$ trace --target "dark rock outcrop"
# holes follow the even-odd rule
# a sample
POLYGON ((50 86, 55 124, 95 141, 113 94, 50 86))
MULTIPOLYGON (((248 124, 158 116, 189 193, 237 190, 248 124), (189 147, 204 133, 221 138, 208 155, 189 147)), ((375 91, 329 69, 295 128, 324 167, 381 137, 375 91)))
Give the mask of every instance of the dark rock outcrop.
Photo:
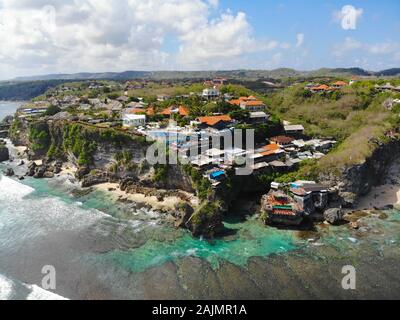
POLYGON ((36 167, 35 172, 33 177, 37 179, 44 178, 46 173, 46 167, 42 165, 43 166, 40 166, 36 167))
POLYGON ((28 169, 26 175, 27 176, 33 177, 35 174, 37 166, 35 162, 31 162, 30 164, 29 162, 28 169))
POLYGON ((175 206, 175 210, 174 217, 176 218, 175 227, 180 228, 184 228, 190 219, 194 212, 194 209, 187 203, 181 203, 183 204, 178 204, 175 206))
POLYGON ((324 219, 329 223, 334 225, 340 223, 343 219, 343 213, 341 209, 339 208, 333 208, 326 210, 324 213, 324 219))
POLYGON ((94 186, 100 184, 110 182, 110 178, 108 174, 106 173, 98 173, 96 174, 89 174, 83 177, 82 182, 81 184, 83 188, 86 188, 94 186))
POLYGON ((7 161, 9 160, 9 151, 6 145, 5 141, 4 141, 0 139, 0 162, 7 161))
POLYGON ((54 165, 50 164, 43 163, 42 165, 38 165, 34 162, 30 162, 28 166, 28 171, 27 169, 26 176, 28 176, 33 177, 37 179, 46 178, 53 178, 57 173, 61 172, 61 164, 54 165))
POLYGON ((0 162, 7 161, 9 160, 9 152, 8 148, 7 148, 3 145, 2 145, 0 141, 0 162))
POLYGON ((75 174, 75 177, 79 180, 83 179, 86 175, 90 173, 90 169, 87 167, 82 167, 78 168, 78 169, 75 174))
POLYGON ((11 168, 6 168, 8 169, 4 170, 4 175, 8 177, 11 177, 15 175, 14 170, 11 168))

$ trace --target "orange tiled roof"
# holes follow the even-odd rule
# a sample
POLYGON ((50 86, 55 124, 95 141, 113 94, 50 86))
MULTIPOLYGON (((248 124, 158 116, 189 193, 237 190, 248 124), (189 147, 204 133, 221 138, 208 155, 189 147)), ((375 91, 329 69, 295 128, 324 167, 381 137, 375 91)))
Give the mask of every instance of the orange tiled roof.
POLYGON ((243 101, 239 99, 235 99, 228 102, 232 105, 235 105, 240 106, 241 102, 243 101))
POLYGON ((266 156, 274 154, 279 150, 280 150, 280 148, 278 144, 273 143, 262 147, 265 151, 260 153, 264 156, 266 156))
POLYGON ((331 85, 338 86, 347 86, 347 83, 343 81, 338 81, 336 82, 331 85))
POLYGON ((134 109, 130 109, 126 111, 126 113, 131 114, 136 114, 145 113, 145 110, 143 109, 136 108, 134 109))
MULTIPOLYGON (((169 106, 171 107, 167 108, 160 113, 162 115, 170 116, 176 108, 175 106, 169 106)), ((179 106, 179 108, 178 113, 182 116, 187 116, 189 115, 189 111, 187 107, 183 106, 179 106)))
POLYGON ((262 103, 262 102, 257 99, 257 98, 253 96, 248 96, 250 97, 239 97, 238 99, 234 99, 228 102, 233 105, 238 105, 239 107, 241 103, 244 102, 248 103, 249 102, 258 101, 262 103))
POLYGON ((222 115, 220 116, 214 116, 202 117, 198 118, 199 122, 206 124, 210 126, 213 126, 222 121, 228 122, 232 121, 231 117, 228 115, 222 115))
POLYGON ((251 101, 246 101, 245 104, 247 106, 260 106, 265 104, 262 101, 258 100, 249 100, 251 101))
POLYGON ((325 85, 321 85, 319 86, 310 88, 313 90, 329 90, 330 88, 329 86, 325 85))
POLYGON ((184 106, 180 106, 179 109, 179 113, 180 115, 185 117, 188 116, 189 116, 189 112, 188 108, 184 106))
POLYGON ((294 216, 297 214, 292 210, 275 209, 274 209, 272 213, 272 214, 276 215, 287 216, 294 216))
POLYGON ((277 137, 272 137, 270 140, 279 144, 285 144, 293 142, 296 139, 290 138, 292 137, 282 136, 275 136, 277 137))
POLYGON ((173 107, 171 107, 173 106, 169 107, 165 109, 161 112, 160 113, 161 115, 165 115, 168 116, 172 114, 172 111, 173 107))

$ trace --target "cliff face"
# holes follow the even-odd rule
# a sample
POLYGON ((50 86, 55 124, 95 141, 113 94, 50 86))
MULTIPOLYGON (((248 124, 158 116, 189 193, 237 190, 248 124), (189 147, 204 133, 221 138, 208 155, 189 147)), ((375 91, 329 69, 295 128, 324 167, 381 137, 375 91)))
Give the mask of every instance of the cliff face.
MULTIPOLYGON (((190 203, 187 193, 192 194, 209 191, 209 187, 204 178, 198 173, 194 175, 182 165, 160 165, 152 166, 146 160, 147 149, 151 145, 141 136, 130 136, 120 131, 108 129, 103 129, 83 124, 60 121, 38 121, 30 123, 16 121, 10 131, 13 144, 28 146, 30 160, 44 159, 44 165, 31 169, 30 176, 41 177, 46 176, 37 174, 43 172, 48 175, 60 173, 52 168, 59 168, 61 162, 68 162, 74 164, 78 169, 76 176, 82 183, 82 187, 89 187, 100 183, 115 182, 120 184, 121 189, 129 193, 140 193, 161 198, 168 196, 175 196, 181 199, 181 203, 177 203, 178 208, 174 213, 178 221, 177 225, 188 228, 196 235, 208 237, 213 237, 216 233, 216 226, 222 226, 222 215, 220 210, 213 210, 210 214, 196 213, 197 218, 191 219, 195 209, 187 210, 179 210, 183 203, 190 203)), ((212 200, 202 195, 201 199, 206 203, 212 200)))
POLYGON ((6 161, 9 160, 9 152, 7 148, 1 141, 0 139, 0 162, 6 161))
POLYGON ((356 203, 358 198, 368 194, 374 186, 378 186, 384 184, 388 177, 390 168, 395 161, 399 159, 400 155, 400 140, 391 140, 391 141, 378 147, 372 155, 372 156, 366 159, 364 163, 354 166, 345 169, 341 177, 334 177, 321 176, 321 180, 330 185, 337 185, 339 188, 339 194, 341 197, 345 206, 350 207, 356 203))

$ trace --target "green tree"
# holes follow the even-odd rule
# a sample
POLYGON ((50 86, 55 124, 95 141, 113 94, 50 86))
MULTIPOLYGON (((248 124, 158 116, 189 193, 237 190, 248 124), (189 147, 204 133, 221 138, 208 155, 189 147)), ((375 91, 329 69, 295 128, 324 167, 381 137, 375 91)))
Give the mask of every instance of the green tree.
POLYGON ((230 112, 229 115, 232 118, 236 120, 245 122, 245 121, 249 120, 250 116, 250 112, 246 110, 240 109, 239 110, 235 110, 230 112))
POLYGON ((43 114, 47 116, 52 116, 60 112, 61 112, 61 110, 58 106, 52 105, 50 105, 47 109, 45 113, 43 114))

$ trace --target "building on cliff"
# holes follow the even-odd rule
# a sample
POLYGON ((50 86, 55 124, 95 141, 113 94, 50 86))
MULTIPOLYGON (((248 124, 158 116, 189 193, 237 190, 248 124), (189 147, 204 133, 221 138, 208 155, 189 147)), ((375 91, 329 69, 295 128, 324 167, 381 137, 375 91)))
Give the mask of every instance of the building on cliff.
POLYGON ((271 190, 268 194, 263 197, 262 202, 262 215, 263 219, 266 224, 289 225, 298 225, 302 223, 305 217, 305 213, 298 203, 296 203, 292 197, 280 190, 271 190))
POLYGON ((313 217, 319 214, 323 214, 324 210, 328 207, 329 201, 329 191, 327 187, 316 183, 312 181, 298 181, 288 184, 281 184, 274 182, 271 185, 271 191, 262 198, 262 211, 264 215, 264 219, 266 223, 286 225, 297 225, 301 223, 305 217, 313 217))
POLYGON ((146 116, 137 114, 126 113, 124 114, 123 115, 123 126, 128 128, 131 127, 144 127, 146 124, 146 116))

